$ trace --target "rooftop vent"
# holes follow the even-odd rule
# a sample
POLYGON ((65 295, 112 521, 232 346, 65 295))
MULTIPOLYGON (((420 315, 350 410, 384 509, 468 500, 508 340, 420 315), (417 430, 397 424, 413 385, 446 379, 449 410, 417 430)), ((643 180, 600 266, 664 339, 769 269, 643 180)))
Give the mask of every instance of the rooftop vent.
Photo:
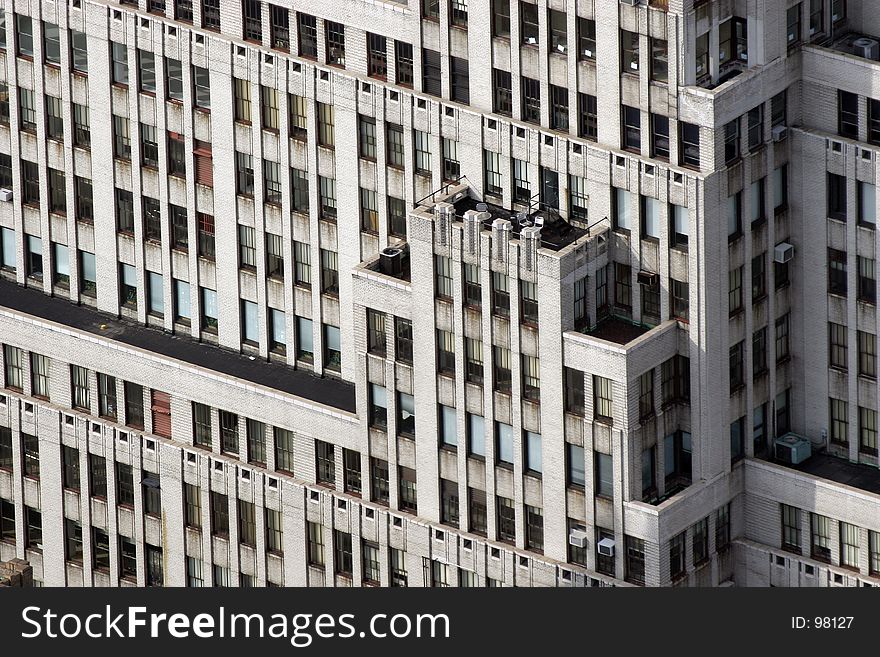
POLYGON ((402 275, 404 267, 403 262, 405 257, 405 253, 404 249, 396 247, 389 247, 384 249, 380 253, 380 264, 381 272, 387 275, 396 277, 402 275))
POLYGON ((874 39, 867 37, 861 37, 853 40, 853 46, 854 54, 867 59, 874 60, 880 60, 880 42, 874 39))

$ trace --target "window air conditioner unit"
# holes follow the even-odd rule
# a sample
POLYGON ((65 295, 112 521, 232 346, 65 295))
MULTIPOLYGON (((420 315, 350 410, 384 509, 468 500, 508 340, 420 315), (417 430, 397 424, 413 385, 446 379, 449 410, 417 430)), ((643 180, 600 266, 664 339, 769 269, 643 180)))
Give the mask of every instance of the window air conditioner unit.
POLYGON ((637 280, 640 285, 645 285, 650 286, 655 285, 659 280, 659 274, 643 270, 638 272, 637 276, 637 280))
POLYGON ((11 201, 13 197, 13 191, 7 188, 2 188, 0 191, 0 201, 7 201, 5 202, 11 201))
POLYGON ((575 529, 570 531, 568 540, 570 545, 580 548, 587 548, 587 538, 588 536, 586 531, 575 529))
POLYGON ((772 128, 772 140, 775 142, 780 142, 787 138, 787 126, 781 125, 777 125, 772 128))
POLYGON ((620 0, 620 4, 622 4, 630 6, 636 6, 640 4, 640 0, 620 0))
POLYGON ((615 553, 615 543, 613 539, 609 538, 603 538, 597 543, 598 553, 603 556, 613 557, 615 553))
POLYGON ((801 463, 810 457, 812 448, 809 439, 790 433, 781 437, 775 441, 775 457, 778 461, 789 464, 796 465, 801 463))
POLYGON ((775 246, 774 251, 774 262, 782 264, 789 262, 793 258, 794 248, 790 243, 782 242, 775 246))

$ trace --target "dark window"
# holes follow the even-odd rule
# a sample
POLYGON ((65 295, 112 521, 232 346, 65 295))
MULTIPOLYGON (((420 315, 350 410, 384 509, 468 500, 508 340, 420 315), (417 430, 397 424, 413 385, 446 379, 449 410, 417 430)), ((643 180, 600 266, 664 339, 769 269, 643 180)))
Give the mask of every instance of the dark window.
POLYGON ((388 462, 384 460, 373 457, 371 459, 371 501, 387 505, 389 500, 389 477, 388 462))
POLYGON ((506 542, 513 543, 516 537, 515 526, 515 509, 513 500, 500 496, 496 496, 497 534, 497 540, 506 542))
POLYGON ((510 38, 510 4, 509 0, 492 0, 491 7, 492 14, 491 18, 492 36, 506 38, 510 38))
POLYGON ((639 152, 641 146, 641 141, 640 134, 641 130, 640 123, 640 110, 636 108, 624 105, 622 109, 623 137, 623 149, 639 152))
POLYGON ((325 441, 315 440, 316 460, 316 466, 317 482, 331 485, 335 485, 335 448, 333 444, 325 441))
POLYGON ((412 88, 414 80, 413 53, 412 44, 395 40, 396 79, 397 85, 412 88))
POLYGON ((828 293, 837 294, 843 296, 847 296, 847 252, 828 248, 828 293))
POLYGON ((440 15, 440 0, 420 0, 422 11, 422 17, 431 20, 438 20, 440 15))
POLYGON ((580 137, 596 141, 598 134, 598 125, 597 96, 580 93, 578 95, 578 112, 579 116, 578 133, 580 137))
POLYGON ((875 263, 875 259, 858 256, 857 260, 858 268, 857 276, 858 292, 858 300, 872 304, 876 303, 876 284, 875 263))
POLYGON ((859 98, 857 94, 844 91, 838 91, 838 132, 841 136, 853 139, 858 139, 859 131, 859 98))
POLYGON ((344 480, 344 490, 349 493, 357 494, 361 494, 361 456, 360 452, 345 448, 343 452, 344 480))
POLYGON ((220 537, 228 537, 229 533, 229 516, 228 499, 227 495, 212 491, 210 499, 211 525, 212 535, 220 537))
POLYGON ((137 384, 126 381, 124 383, 126 425, 135 428, 144 429, 144 402, 143 387, 137 384))
POLYGON ((459 522, 459 507, 458 482, 440 478, 440 522, 448 525, 458 526, 459 522))
POLYGON ((520 12, 520 30, 522 43, 526 45, 537 45, 539 41, 539 26, 538 9, 537 5, 529 2, 525 2, 521 0, 519 4, 520 12))
POLYGON ((668 43, 666 40, 650 38, 651 50, 651 80, 664 83, 668 81, 668 43))
POLYGON ((645 584, 645 544, 644 540, 627 535, 625 538, 625 578, 628 582, 641 585, 645 584))
POLYGON ((436 51, 422 48, 422 88, 423 92, 438 97, 442 95, 441 80, 441 66, 440 53, 436 51))
POLYGON ((399 510, 413 513, 417 513, 417 500, 416 471, 412 469, 402 466, 398 466, 399 496, 399 510))
POLYGON ((343 24, 327 20, 325 24, 326 48, 327 64, 341 67, 345 67, 345 28, 343 24))
POLYGON ((523 121, 540 124, 541 118, 540 85, 538 80, 522 76, 520 81, 521 91, 521 113, 523 121))
POLYGON ((811 557, 816 560, 831 563, 831 543, 832 519, 815 513, 811 513, 811 557))
POLYGON ((680 132, 680 163, 684 166, 688 167, 699 168, 700 164, 700 140, 699 127, 696 125, 682 122, 679 124, 680 132))
POLYGON ((510 312, 510 303, 509 280, 508 276, 502 272, 492 272, 492 310, 493 314, 501 316, 509 316, 510 312))
POLYGON ((83 547, 82 526, 78 523, 70 519, 66 519, 64 532, 65 536, 65 559, 71 562, 82 563, 83 557, 83 547))
POLYGON ((146 471, 142 471, 142 478, 143 509, 145 514, 157 517, 161 515, 161 503, 160 480, 159 475, 155 474, 151 474, 146 471))
POLYGON ((116 462, 117 488, 117 503, 122 506, 128 506, 130 507, 134 505, 134 486, 133 471, 131 466, 123 464, 116 462))
POLYGON ((450 92, 452 100, 460 103, 469 104, 469 68, 467 59, 451 56, 449 57, 450 63, 451 83, 450 92))
POLYGON ((551 107, 551 128, 558 130, 568 130, 569 123, 569 119, 568 115, 569 111, 568 89, 554 85, 550 85, 551 107))
POLYGON ((621 69, 623 73, 637 73, 639 69, 639 33, 622 30, 620 31, 621 53, 621 69))
POLYGON ((350 533, 345 532, 338 530, 334 530, 334 564, 336 574, 350 577, 352 573, 352 538, 350 533))
POLYGON ((880 100, 869 98, 868 101, 868 131, 867 138, 870 143, 875 144, 880 144, 880 100))
POLYGON ((684 531, 675 536, 670 540, 669 549, 670 577, 674 580, 686 574, 685 554, 686 532, 684 531))
POLYGON ((596 54, 596 25, 594 20, 579 17, 577 18, 578 56, 578 60, 595 60, 596 54))
POLYGON ((238 415, 233 413, 221 410, 219 413, 219 420, 221 444, 221 452, 237 456, 239 451, 239 430, 238 415))
POLYGON ((274 5, 270 5, 271 47, 281 50, 288 51, 290 47, 289 12, 287 8, 274 5))
POLYGON ((510 116, 512 112, 512 86, 511 75, 509 72, 498 69, 493 69, 493 112, 504 115, 510 116))
POLYGON ((220 0, 202 0, 202 26, 204 29, 215 30, 219 31, 221 23, 220 18, 220 0))
POLYGON ((724 131, 724 150, 725 164, 730 164, 739 159, 740 153, 740 123, 739 119, 734 119, 725 125, 724 131))
POLYGON ((827 176, 827 213, 828 217, 846 221, 847 209, 847 182, 846 177, 830 173, 827 176))
POLYGON ((244 35, 244 39, 258 42, 262 42, 262 26, 261 22, 262 6, 262 2, 255 0, 243 0, 244 35))
MULTIPOLYGON (((412 363, 413 355, 413 343, 412 324, 410 320, 403 319, 395 317, 395 330, 396 336, 395 349, 397 360, 406 363, 412 363)), ((384 318, 383 316, 381 344, 384 352, 384 318)), ((381 339, 376 336, 377 343, 381 339)))
POLYGON ((753 151, 762 145, 764 140, 764 110, 763 105, 759 105, 748 112, 748 146, 750 151, 753 151))
POLYGON ((300 12, 297 12, 299 39, 299 55, 307 58, 316 59, 318 54, 317 43, 317 24, 314 16, 300 12))
POLYGON ((651 131, 653 157, 668 161, 670 152, 669 127, 669 118, 662 115, 651 113, 651 131))
POLYGON ((368 61, 368 75, 378 79, 385 80, 387 72, 387 42, 386 37, 368 32, 367 37, 368 61))

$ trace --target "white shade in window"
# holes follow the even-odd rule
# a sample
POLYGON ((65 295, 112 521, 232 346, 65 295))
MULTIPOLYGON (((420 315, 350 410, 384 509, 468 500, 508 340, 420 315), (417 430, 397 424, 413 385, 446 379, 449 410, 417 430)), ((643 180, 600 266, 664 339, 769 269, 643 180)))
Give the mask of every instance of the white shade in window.
POLYGON ((149 296, 149 306, 151 311, 158 313, 164 313, 164 296, 162 275, 154 272, 147 272, 148 276, 149 296))
POLYGON ((33 236, 28 235, 28 240, 27 240, 29 252, 35 255, 42 255, 42 242, 41 238, 33 236))
POLYGON ((485 426, 484 417, 480 415, 468 414, 469 448, 470 453, 481 456, 485 456, 485 426))
POLYGON ((243 338, 248 341, 259 342, 258 317, 258 308, 256 303, 249 301, 242 301, 243 338))
POLYGON ((387 408, 387 392, 384 387, 376 384, 371 384, 370 389, 372 404, 382 408, 387 408))
POLYGON ((297 331, 299 348, 301 352, 313 352, 313 345, 312 322, 311 320, 301 317, 297 317, 297 331))
POLYGON ((689 235, 689 209, 685 206, 673 205, 673 224, 675 233, 683 235, 689 235))
POLYGON ((496 423, 497 445, 497 460, 509 463, 513 463, 514 459, 513 438, 513 431, 511 426, 503 423, 496 423))
POLYGON ((644 218, 645 236, 650 237, 659 238, 660 234, 660 205, 658 200, 650 197, 645 197, 644 202, 644 208, 645 214, 644 218))
POLYGON ((328 325, 326 325, 326 341, 328 349, 337 351, 341 351, 341 340, 339 327, 328 325))
POLYGON ((273 341, 278 344, 286 344, 286 328, 285 315, 283 311, 276 309, 270 309, 273 341))
POLYGON ((190 285, 183 281, 176 280, 174 281, 175 291, 175 299, 177 316, 183 318, 191 318, 190 285))
POLYGON ((83 279, 87 281, 94 282, 96 281, 96 260, 94 254, 87 252, 81 252, 82 270, 83 279))
POLYGON ((127 264, 122 264, 122 278, 123 284, 128 286, 135 287, 137 286, 137 279, 135 267, 127 264))
POLYGON ((203 312, 206 317, 214 319, 217 319, 217 298, 216 291, 205 288, 202 289, 203 312))
POLYGON ((443 405, 441 405, 441 412, 442 442, 446 445, 456 446, 458 444, 457 435, 457 415, 456 408, 443 405))
POLYGON ((9 228, 0 228, 0 247, 2 247, 2 259, 0 259, 0 265, 10 268, 16 268, 16 251, 15 232, 9 228))
POLYGON ((627 229, 631 229, 629 192, 626 189, 615 188, 616 198, 616 228, 627 229))
POLYGON ((875 185, 869 183, 859 182, 859 220, 861 223, 876 224, 876 189, 875 185))
POLYGON ((67 246, 55 243, 54 246, 55 270, 57 274, 69 276, 70 271, 69 266, 69 251, 67 246))
POLYGON ((536 472, 542 472, 542 445, 541 434, 528 431, 526 433, 526 468, 531 471, 536 472))

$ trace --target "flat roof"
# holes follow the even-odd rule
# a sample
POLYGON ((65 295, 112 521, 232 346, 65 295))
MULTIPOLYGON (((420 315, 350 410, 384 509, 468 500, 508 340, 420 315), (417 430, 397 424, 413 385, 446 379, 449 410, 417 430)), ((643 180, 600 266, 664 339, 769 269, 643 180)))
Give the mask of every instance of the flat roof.
POLYGON ((280 391, 310 401, 351 413, 356 413, 355 384, 342 380, 321 376, 283 364, 246 356, 218 346, 199 341, 189 336, 168 333, 161 329, 147 326, 56 297, 51 297, 40 291, 23 287, 7 280, 0 280, 0 307, 87 332, 105 338, 280 391))
POLYGON ((629 320, 617 317, 612 315, 603 319, 592 329, 586 332, 585 334, 599 339, 624 345, 647 333, 651 328, 641 324, 636 324, 629 320))
POLYGON ((824 452, 817 452, 801 464, 793 465, 773 460, 772 462, 809 474, 845 485, 876 494, 880 494, 880 468, 870 465, 851 462, 843 458, 831 455, 824 452))
MULTIPOLYGON (((557 251, 569 245, 589 232, 570 223, 548 207, 540 206, 523 213, 530 219, 530 225, 534 225, 535 220, 540 217, 544 221, 541 231, 541 243, 542 247, 557 251)), ((519 238, 522 227, 517 219, 519 212, 506 209, 496 204, 480 201, 468 195, 466 195, 454 203, 455 213, 458 217, 462 217, 467 210, 478 210, 478 205, 483 203, 491 216, 483 225, 484 229, 491 230, 494 219, 501 218, 512 222, 512 231, 515 237, 519 238)))

